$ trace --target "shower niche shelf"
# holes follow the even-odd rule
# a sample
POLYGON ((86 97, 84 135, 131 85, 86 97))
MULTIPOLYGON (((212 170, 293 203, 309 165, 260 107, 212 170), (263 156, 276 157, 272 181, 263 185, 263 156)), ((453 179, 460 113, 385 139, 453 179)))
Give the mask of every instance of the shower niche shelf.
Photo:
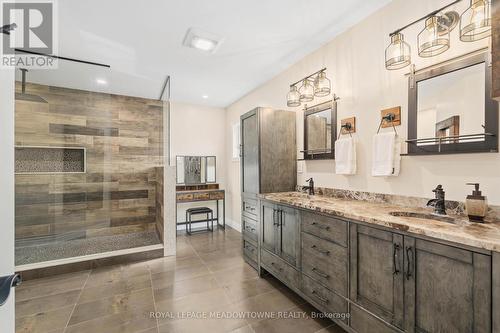
POLYGON ((29 146, 15 146, 15 174, 47 174, 70 173, 86 173, 86 149, 83 147, 51 147, 29 146))

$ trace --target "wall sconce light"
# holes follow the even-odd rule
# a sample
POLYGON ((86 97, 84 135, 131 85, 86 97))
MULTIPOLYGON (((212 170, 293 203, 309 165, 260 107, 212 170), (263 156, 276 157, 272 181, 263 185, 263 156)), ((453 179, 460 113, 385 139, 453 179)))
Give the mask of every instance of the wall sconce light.
POLYGON ((391 41, 385 52, 385 65, 387 70, 394 70, 403 68, 411 64, 411 49, 409 44, 405 42, 401 32, 407 28, 415 24, 425 20, 425 28, 419 33, 417 38, 418 50, 418 55, 425 58, 439 55, 446 51, 450 48, 450 32, 460 23, 460 40, 464 42, 469 42, 476 41, 491 36, 491 0, 470 0, 470 7, 460 15, 454 10, 444 12, 445 9, 456 4, 463 0, 455 0, 449 4, 425 16, 418 19, 395 31, 390 34, 391 41))
POLYGON ((323 71, 318 74, 314 82, 314 92, 315 96, 320 97, 324 97, 330 94, 331 92, 331 84, 330 80, 326 77, 326 73, 323 71))
POLYGON ((429 57, 436 56, 445 52, 450 48, 450 37, 448 28, 440 23, 438 16, 430 16, 425 21, 425 27, 419 34, 417 39, 418 41, 418 52, 419 56, 424 57, 429 57))
POLYGON ((470 42, 479 40, 491 36, 491 3, 487 0, 471 0, 471 6, 461 15, 460 24, 460 40, 466 42, 470 42))
POLYGON ((391 36, 391 44, 386 48, 385 55, 385 62, 387 70, 395 70, 403 68, 411 64, 411 48, 409 44, 404 41, 404 37, 402 33, 397 33, 391 36))
POLYGON ((299 89, 300 97, 300 102, 309 102, 313 100, 314 98, 314 87, 310 81, 308 77, 302 80, 302 85, 299 89))
POLYGON ((322 69, 309 75, 294 83, 290 85, 290 89, 287 95, 287 107, 297 107, 304 103, 314 100, 314 97, 323 97, 328 96, 331 92, 331 81, 327 78, 326 73, 326 68, 322 69), (300 88, 297 88, 299 84, 301 84, 300 88))
POLYGON ((300 94, 298 90, 297 91, 297 86, 293 85, 291 87, 290 85, 290 90, 288 94, 287 95, 287 106, 290 107, 297 107, 301 105, 300 98, 300 94))

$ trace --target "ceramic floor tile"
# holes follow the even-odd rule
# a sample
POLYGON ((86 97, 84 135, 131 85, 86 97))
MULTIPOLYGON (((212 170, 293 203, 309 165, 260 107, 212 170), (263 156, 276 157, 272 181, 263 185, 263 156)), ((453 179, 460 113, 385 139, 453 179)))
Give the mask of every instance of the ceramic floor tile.
POLYGON ((164 301, 165 300, 179 298, 219 288, 219 286, 215 279, 212 275, 208 275, 195 278, 179 281, 174 284, 161 289, 154 289, 154 297, 156 302, 164 301))
POLYGON ((214 332, 252 333, 257 332, 297 332, 346 333, 328 320, 307 317, 302 319, 284 318, 266 318, 270 313, 274 315, 292 310, 300 311, 310 315, 314 309, 298 296, 272 276, 259 278, 256 271, 242 261, 241 234, 228 227, 225 233, 218 231, 188 237, 179 233, 177 241, 177 255, 128 265, 118 265, 98 268, 91 271, 69 274, 29 281, 18 288, 16 294, 17 308, 16 331, 28 333, 103 333, 214 332), (183 319, 189 314, 198 318, 183 319), (151 314, 166 314, 158 318, 151 314))
POLYGON ((253 278, 255 279, 241 281, 237 281, 233 283, 227 283, 223 285, 229 298, 233 302, 237 302, 259 295, 267 293, 271 291, 275 290, 275 288, 271 283, 264 279, 258 278, 253 278))
POLYGON ((152 330, 153 332, 157 332, 157 324, 156 319, 152 318, 149 316, 131 316, 127 313, 122 312, 117 314, 107 316, 88 320, 68 327, 65 333, 137 333, 152 330))
POLYGON ((50 311, 35 314, 30 316, 18 318, 16 320, 16 333, 45 333, 63 328, 65 327, 69 319, 74 306, 66 307, 50 311))
POLYGON ((120 295, 116 295, 112 297, 100 299, 96 301, 89 302, 77 305, 71 318, 69 325, 73 325, 96 318, 115 314, 122 313, 126 316, 144 317, 155 311, 152 291, 151 288, 120 295))
POLYGON ((16 314, 16 318, 23 317, 40 313, 46 312, 76 304, 78 298, 82 290, 72 290, 74 291, 62 292, 57 294, 30 299, 22 301, 17 301, 15 305, 16 314))
POLYGON ((192 266, 180 268, 174 270, 152 274, 151 279, 152 277, 153 287, 155 289, 160 289, 165 288, 173 284, 181 281, 210 275, 210 272, 207 267, 203 264, 197 266, 192 266))
POLYGON ((22 284, 16 288, 16 301, 20 301, 40 297, 47 296, 69 291, 82 289, 88 277, 88 273, 84 274, 72 275, 66 279, 51 279, 47 281, 45 279, 29 281, 31 283, 22 284))
POLYGON ((254 279, 258 278, 258 272, 249 265, 244 265, 242 266, 237 266, 233 268, 225 269, 218 271, 213 273, 215 278, 222 287, 229 284, 233 284, 237 282, 254 279))
POLYGON ((179 320, 167 323, 167 324, 159 326, 159 333, 169 333, 173 332, 178 333, 190 333, 194 332, 215 333, 222 333, 234 331, 234 330, 247 325, 246 321, 241 319, 223 319, 210 318, 206 319, 199 319, 179 320))
POLYGON ((78 303, 84 303, 120 294, 125 294, 133 291, 151 288, 151 277, 149 273, 135 276, 129 278, 111 279, 107 282, 98 285, 94 284, 86 284, 84 289, 83 289, 78 303))

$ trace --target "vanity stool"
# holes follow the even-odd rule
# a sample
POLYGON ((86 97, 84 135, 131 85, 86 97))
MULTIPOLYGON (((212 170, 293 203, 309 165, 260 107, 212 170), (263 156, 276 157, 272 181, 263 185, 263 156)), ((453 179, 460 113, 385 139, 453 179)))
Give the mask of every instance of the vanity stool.
POLYGON ((195 232, 202 231, 208 231, 213 232, 213 210, 207 207, 198 207, 196 208, 190 208, 186 210, 186 233, 189 235, 193 234, 192 229, 192 215, 206 214, 207 229, 198 230, 195 232), (211 225, 208 224, 210 223, 211 225))

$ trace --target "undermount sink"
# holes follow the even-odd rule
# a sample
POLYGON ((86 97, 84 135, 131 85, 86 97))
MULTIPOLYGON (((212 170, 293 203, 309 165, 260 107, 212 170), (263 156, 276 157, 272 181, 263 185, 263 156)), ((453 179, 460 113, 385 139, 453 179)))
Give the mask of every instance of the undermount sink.
POLYGON ((389 214, 393 216, 400 217, 406 217, 422 219, 428 219, 433 220, 450 223, 456 224, 460 221, 454 218, 449 216, 445 216, 428 213, 410 212, 396 211, 394 212, 390 212, 389 214))

